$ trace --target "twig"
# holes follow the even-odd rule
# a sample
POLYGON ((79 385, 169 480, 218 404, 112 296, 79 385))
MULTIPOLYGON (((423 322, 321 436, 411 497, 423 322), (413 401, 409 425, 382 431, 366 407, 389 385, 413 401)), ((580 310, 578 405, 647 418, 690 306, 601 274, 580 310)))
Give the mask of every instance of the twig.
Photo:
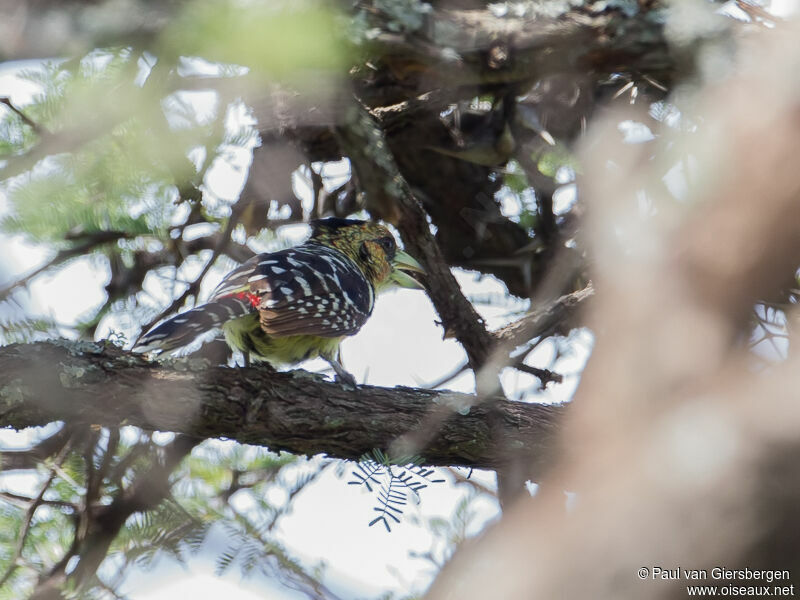
POLYGON ((0 103, 5 104, 9 109, 20 117, 24 123, 31 127, 37 134, 43 133, 44 129, 39 124, 34 121, 14 105, 9 97, 0 97, 0 103))
POLYGON ((474 479, 465 476, 454 467, 447 467, 446 470, 454 479, 456 484, 462 483, 468 485, 477 491, 488 495, 497 499, 497 491, 474 479))
POLYGON ((308 170, 309 174, 308 180, 312 188, 313 200, 312 215, 317 218, 324 215, 324 207, 321 205, 324 200, 324 186, 321 174, 315 172, 310 162, 305 166, 308 170))
POLYGON ((5 287, 0 289, 0 301, 4 300, 14 289, 25 286, 33 279, 43 272, 68 260, 84 254, 100 246, 115 242, 121 239, 130 239, 131 235, 127 233, 118 231, 101 231, 89 235, 87 241, 82 244, 58 252, 55 257, 45 264, 27 275, 10 284, 5 287))
POLYGON ((31 527, 34 514, 38 508, 44 501, 44 495, 55 478, 60 466, 64 461, 70 449, 69 443, 63 447, 51 469, 47 480, 36 497, 26 511, 24 518, 22 527, 18 535, 17 543, 8 566, 5 572, 0 579, 0 589, 11 578, 18 567, 26 539, 31 527))
POLYGON ((498 341, 512 348, 521 345, 538 336, 555 323, 569 316, 595 294, 593 286, 590 282, 585 288, 562 296, 528 314, 520 319, 492 333, 498 341))
MULTIPOLYGON (((36 498, 5 491, 0 491, 0 498, 5 500, 18 506, 26 506, 31 503, 36 502, 36 498)), ((48 500, 42 499, 39 504, 71 509, 74 511, 78 512, 78 506, 75 504, 67 501, 55 500, 48 500)))
POLYGON ((97 578, 97 583, 99 587, 107 592, 112 595, 115 600, 128 600, 128 597, 120 594, 113 586, 105 582, 98 576, 97 578))
POLYGON ((275 513, 267 526, 267 531, 272 531, 277 524, 281 517, 286 515, 292 509, 292 500, 311 483, 321 476, 325 470, 335 463, 332 461, 328 461, 311 474, 299 485, 294 486, 288 494, 287 499, 282 508, 276 509, 275 513))
POLYGON ((420 386, 421 387, 427 389, 435 389, 450 382, 461 374, 469 369, 469 365, 467 361, 462 361, 456 368, 446 375, 430 383, 420 386))
POLYGON ((539 379, 543 387, 546 387, 548 383, 554 382, 555 383, 563 383, 563 375, 553 371, 528 365, 521 362, 520 363, 512 365, 514 369, 533 375, 539 379))
POLYGON ((141 333, 147 332, 158 322, 178 309, 190 295, 197 294, 202 281, 219 257, 224 251, 230 241, 232 233, 237 221, 237 214, 234 209, 222 235, 219 239, 214 249, 211 257, 201 272, 182 294, 157 316, 141 328, 141 333))
POLYGON ((774 15, 763 8, 745 0, 736 0, 736 6, 744 12, 754 21, 756 16, 763 21, 769 22, 776 26, 781 24, 785 21, 778 16, 774 15))
MULTIPOLYGON (((296 568, 284 566, 284 561, 278 559, 278 568, 287 578, 284 583, 316 600, 338 600, 341 598, 323 584, 310 574, 298 563, 296 568)), ((280 548, 276 548, 275 543, 265 538, 263 528, 256 526, 247 515, 238 511, 233 505, 227 504, 235 519, 241 526, 244 534, 257 541, 262 546, 262 550, 266 555, 279 556, 282 551, 284 558, 288 558, 290 562, 295 562, 280 548)))

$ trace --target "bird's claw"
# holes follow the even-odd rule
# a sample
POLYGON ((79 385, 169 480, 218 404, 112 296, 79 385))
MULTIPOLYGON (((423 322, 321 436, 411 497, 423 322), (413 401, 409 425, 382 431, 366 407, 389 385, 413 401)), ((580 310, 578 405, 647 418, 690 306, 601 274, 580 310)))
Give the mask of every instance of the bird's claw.
POLYGON ((341 385, 345 388, 353 390, 357 389, 357 384, 356 380, 352 374, 346 372, 336 373, 334 380, 337 383, 341 385))

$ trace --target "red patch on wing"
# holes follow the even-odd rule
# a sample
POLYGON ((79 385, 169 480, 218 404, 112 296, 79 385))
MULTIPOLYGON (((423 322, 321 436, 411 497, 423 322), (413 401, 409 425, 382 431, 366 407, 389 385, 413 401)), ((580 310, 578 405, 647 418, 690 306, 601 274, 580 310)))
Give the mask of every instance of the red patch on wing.
POLYGON ((262 299, 258 295, 250 292, 241 292, 237 293, 233 293, 222 297, 232 297, 249 302, 253 308, 258 308, 262 299))

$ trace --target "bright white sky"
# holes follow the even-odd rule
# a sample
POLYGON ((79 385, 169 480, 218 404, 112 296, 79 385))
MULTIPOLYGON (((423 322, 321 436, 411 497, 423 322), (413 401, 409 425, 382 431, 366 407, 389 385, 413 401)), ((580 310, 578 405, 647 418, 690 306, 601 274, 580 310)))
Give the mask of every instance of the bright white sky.
MULTIPOLYGON (((427 529, 408 518, 416 513, 422 521, 435 515, 448 520, 465 492, 447 484, 432 485, 423 491, 421 505, 407 509, 406 518, 388 534, 380 524, 369 528, 375 498, 359 487, 347 485, 347 477, 340 479, 330 470, 295 499, 293 513, 284 519, 279 534, 292 553, 310 564, 323 560, 328 564, 326 584, 345 598, 375 596, 392 589, 401 595, 425 589, 435 574, 428 562, 408 556, 410 551, 425 552, 435 543, 427 529)), ((343 343, 344 364, 361 384, 420 386, 438 379, 451 372, 464 361, 464 353, 455 341, 442 339, 442 329, 435 324, 437 316, 424 292, 397 289, 380 296, 373 315, 361 331, 343 343)), ((224 539, 216 532, 187 569, 163 560, 153 571, 132 573, 122 590, 133 600, 172 600, 179 594, 208 600, 230 595, 239 599, 260 598, 287 599, 301 597, 262 579, 242 580, 236 567, 221 578, 214 576, 214 560, 225 547, 224 539)), ((89 315, 102 303, 108 274, 81 258, 53 273, 37 278, 29 288, 29 312, 53 316, 57 322, 68 324, 89 315)), ((587 332, 578 332, 572 345, 574 351, 551 365, 555 347, 543 343, 528 362, 556 369, 566 375, 565 382, 539 393, 536 378, 507 369, 502 380, 509 397, 540 402, 563 401, 571 397, 592 340, 587 332)), ((0 236, 0 286, 41 265, 49 255, 49 250, 28 245, 19 237, 0 236)), ((506 298, 506 288, 495 279, 457 270, 458 281, 468 296, 506 298)), ((223 164, 210 173, 212 188, 221 197, 235 197, 245 174, 223 164)), ((36 90, 14 77, 15 66, 0 69, 0 96, 11 96, 16 105, 24 105, 36 90)), ((492 329, 510 321, 510 311, 518 312, 528 305, 521 301, 509 305, 508 301, 497 306, 477 305, 492 329)), ((31 432, 0 431, 0 449, 31 443, 31 432)), ((498 514, 495 503, 478 502, 474 533, 498 514)), ((32 484, 31 476, 0 474, 0 489, 24 489, 32 484)), ((474 391, 474 378, 468 372, 447 384, 447 388, 468 392, 474 391)), ((97 332, 102 338, 111 328, 126 330, 125 317, 104 322, 97 332)), ((293 227, 284 232, 290 239, 300 242, 308 232, 305 227, 293 227)), ((212 272, 201 296, 212 289, 225 272, 212 272)), ((472 476, 493 486, 494 474, 476 473, 472 476)), ((314 369, 326 366, 319 360, 302 366, 314 369)), ((0 187, 0 212, 8 210, 0 187)), ((297 187, 310 203, 301 181, 297 187)), ((138 332, 127 330, 129 340, 138 332)), ((159 292, 166 305, 166 291, 159 292)))

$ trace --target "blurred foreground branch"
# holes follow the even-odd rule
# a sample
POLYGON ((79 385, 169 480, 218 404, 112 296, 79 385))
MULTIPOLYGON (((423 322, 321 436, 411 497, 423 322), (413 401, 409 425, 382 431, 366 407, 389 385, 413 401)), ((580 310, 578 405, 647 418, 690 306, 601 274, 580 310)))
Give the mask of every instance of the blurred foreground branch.
MULTIPOLYGON (((748 347, 751 308, 761 300, 778 295, 800 265, 800 173, 795 165, 800 146, 800 95, 794 81, 800 59, 795 41, 800 29, 796 25, 741 41, 742 59, 728 80, 713 82, 684 104, 707 116, 692 134, 662 130, 659 150, 677 146, 698 161, 697 176, 679 202, 665 194, 662 179, 671 162, 654 160, 643 145, 608 143, 622 114, 595 128, 584 149, 589 241, 595 258, 593 282, 597 290, 589 320, 597 341, 561 435, 566 452, 533 501, 521 503, 492 531, 446 566, 426 597, 431 599, 626 598, 687 598, 687 582, 710 586, 722 596, 793 595, 800 573, 800 549, 796 533, 800 524, 800 467, 797 334, 789 335, 789 344, 763 367, 748 347), (576 491, 578 500, 566 511, 562 489, 576 491), (663 581, 656 569, 677 569, 676 581, 663 581), (686 581, 686 570, 697 569, 699 581, 686 581), (727 568, 732 577, 715 576, 714 568, 727 568), (745 569, 770 575, 741 576, 745 569)), ((787 321, 796 318, 796 308, 786 305, 787 321)))

